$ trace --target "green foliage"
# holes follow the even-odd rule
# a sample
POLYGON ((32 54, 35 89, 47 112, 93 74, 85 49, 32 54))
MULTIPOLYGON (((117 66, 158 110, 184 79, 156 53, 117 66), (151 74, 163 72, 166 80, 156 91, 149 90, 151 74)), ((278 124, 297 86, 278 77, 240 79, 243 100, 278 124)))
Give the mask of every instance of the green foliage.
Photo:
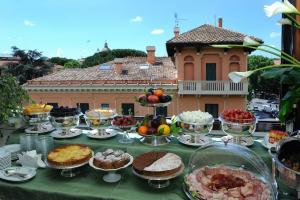
POLYGON ((121 58, 129 56, 134 56, 139 57, 146 56, 146 53, 142 51, 130 49, 112 49, 114 50, 101 52, 96 53, 92 56, 85 58, 85 60, 83 63, 83 67, 90 67, 104 63, 108 62, 114 59, 115 58, 121 58))
POLYGON ((291 67, 287 68, 274 68, 270 70, 263 72, 262 76, 266 79, 272 79, 275 77, 279 79, 280 84, 290 85, 288 91, 285 95, 281 100, 280 102, 280 106, 279 119, 284 122, 288 121, 294 117, 292 112, 293 110, 293 105, 299 103, 300 99, 300 69, 298 68, 293 68, 291 67))
MULTIPOLYGON (((249 77, 249 94, 253 91, 256 93, 275 94, 279 94, 280 83, 279 82, 279 77, 275 76, 271 78, 271 80, 261 76, 263 72, 264 71, 258 71, 249 77)), ((273 65, 274 63, 273 59, 266 57, 258 55, 253 55, 248 57, 248 70, 252 70, 266 66, 273 65)))
POLYGON ((23 84, 27 82, 27 80, 30 80, 34 78, 40 77, 47 74, 52 70, 53 66, 53 64, 49 63, 46 62, 46 58, 42 56, 42 53, 36 50, 29 50, 27 51, 16 48, 18 47, 12 46, 13 56, 21 58, 19 63, 11 63, 7 64, 6 70, 4 70, 4 73, 7 73, 12 75, 16 77, 20 84, 23 84))
POLYGON ((53 57, 47 60, 47 61, 51 63, 63 66, 68 62, 71 60, 72 60, 72 59, 57 57, 53 57))
POLYGON ((78 61, 74 60, 69 60, 68 62, 64 64, 64 68, 80 68, 81 66, 81 65, 78 61))
POLYGON ((16 78, 9 74, 4 74, 6 75, 0 76, 0 123, 2 123, 6 121, 13 113, 16 113, 21 112, 22 108, 22 102, 25 100, 29 100, 29 97, 27 93, 19 84, 16 78))

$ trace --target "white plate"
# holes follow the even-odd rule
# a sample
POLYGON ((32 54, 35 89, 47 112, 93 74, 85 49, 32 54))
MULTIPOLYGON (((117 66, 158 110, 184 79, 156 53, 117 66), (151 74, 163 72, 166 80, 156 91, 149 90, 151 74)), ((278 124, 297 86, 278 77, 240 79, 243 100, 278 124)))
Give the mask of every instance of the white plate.
POLYGON ((11 153, 11 160, 16 160, 18 158, 17 155, 21 150, 20 144, 9 144, 11 145, 6 145, 0 148, 1 149, 2 149, 11 153))
POLYGON ((101 134, 99 134, 97 129, 89 131, 88 132, 86 135, 90 138, 97 139, 105 139, 110 138, 115 136, 120 132, 114 129, 108 129, 110 128, 106 129, 105 128, 105 133, 101 134))
POLYGON ((15 175, 8 176, 4 175, 4 170, 0 170, 0 178, 8 181, 15 182, 23 182, 32 179, 36 174, 36 170, 35 168, 27 167, 10 167, 6 169, 13 169, 22 173, 28 174, 28 176, 24 177, 22 177, 15 175))
POLYGON ((54 128, 56 127, 51 126, 53 125, 48 125, 48 123, 43 130, 38 130, 38 131, 36 130, 32 130, 36 127, 32 126, 28 128, 24 130, 26 131, 24 132, 31 134, 42 134, 51 132, 56 129, 54 128))
POLYGON ((133 163, 133 158, 130 154, 130 161, 125 165, 119 168, 113 169, 105 169, 97 167, 93 164, 94 156, 91 158, 90 157, 89 164, 92 168, 93 168, 97 170, 99 170, 107 172, 113 171, 117 171, 121 169, 123 169, 129 166, 133 163))
POLYGON ((73 128, 72 127, 69 131, 69 133, 65 134, 61 134, 63 133, 61 129, 57 129, 57 130, 52 132, 50 135, 51 136, 54 138, 60 138, 58 139, 67 138, 71 138, 76 137, 82 134, 82 130, 73 128))
POLYGON ((192 146, 199 147, 207 144, 212 141, 212 139, 208 137, 203 135, 204 136, 200 136, 198 141, 194 143, 191 142, 190 139, 191 141, 191 136, 189 135, 182 135, 178 137, 177 136, 178 141, 183 144, 190 146, 192 146))
MULTIPOLYGON (((246 136, 242 136, 240 140, 241 140, 241 141, 240 145, 242 146, 249 147, 253 145, 254 143, 254 139, 251 137, 246 136)), ((219 139, 222 141, 226 141, 229 137, 229 141, 227 142, 231 143, 233 142, 232 140, 232 136, 223 136, 223 137, 219 139)), ((218 141, 217 139, 216 141, 218 141)))

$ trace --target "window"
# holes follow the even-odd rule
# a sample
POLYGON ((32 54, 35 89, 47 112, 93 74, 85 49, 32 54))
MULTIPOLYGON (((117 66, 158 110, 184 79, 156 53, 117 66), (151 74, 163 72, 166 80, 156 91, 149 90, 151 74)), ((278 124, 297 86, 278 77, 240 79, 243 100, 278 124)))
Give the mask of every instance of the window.
POLYGON ((100 108, 103 109, 109 109, 109 104, 107 103, 101 103, 100 108))
POLYGON ((122 103, 122 113, 123 115, 127 115, 131 114, 129 115, 134 115, 134 104, 132 103, 122 103))
POLYGON ((218 108, 218 104, 205 104, 205 112, 207 112, 211 114, 214 118, 218 118, 219 113, 218 110, 219 110, 218 108))
POLYGON ((47 103, 47 105, 50 105, 54 107, 52 108, 58 108, 58 103, 47 103))
POLYGON ((128 70, 122 70, 121 74, 124 75, 128 75, 128 70))
POLYGON ((77 107, 80 108, 81 112, 84 113, 88 110, 89 110, 89 103, 77 103, 77 107))
POLYGON ((216 79, 216 63, 206 63, 206 80, 211 81, 215 81, 216 79))
POLYGON ((161 115, 167 117, 167 107, 157 107, 156 110, 156 115, 161 115))

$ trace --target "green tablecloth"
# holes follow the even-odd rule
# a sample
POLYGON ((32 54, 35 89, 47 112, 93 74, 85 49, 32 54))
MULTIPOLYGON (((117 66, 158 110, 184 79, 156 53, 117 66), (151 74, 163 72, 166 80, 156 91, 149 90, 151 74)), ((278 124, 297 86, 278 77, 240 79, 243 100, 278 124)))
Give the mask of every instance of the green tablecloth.
MULTIPOLYGON (((65 178, 60 175, 60 171, 48 168, 44 169, 38 169, 36 177, 30 181, 23 183, 11 183, 0 180, 0 199, 3 200, 40 199, 45 200, 49 199, 53 200, 60 199, 88 199, 92 200, 97 199, 110 199, 119 200, 123 199, 134 200, 142 199, 161 200, 172 200, 187 199, 182 189, 183 176, 187 171, 188 161, 195 148, 179 144, 174 137, 169 145, 157 147, 153 147, 142 144, 137 140, 135 143, 128 145, 119 144, 118 140, 122 135, 118 135, 112 139, 102 140, 91 139, 84 135, 71 139, 55 140, 55 145, 70 143, 79 143, 88 145, 95 151, 104 148, 126 148, 128 152, 135 157, 140 154, 146 152, 156 149, 160 149, 166 151, 173 152, 182 157, 186 168, 184 174, 171 181, 171 185, 167 188, 159 190, 150 188, 146 181, 135 176, 131 171, 131 166, 121 172, 122 178, 120 182, 113 184, 106 183, 102 180, 103 172, 95 170, 88 166, 82 167, 78 176, 71 178, 65 178)), ((271 158, 266 150, 259 143, 255 142, 251 149, 261 156, 271 170, 271 158)), ((19 143, 19 137, 22 132, 12 134, 8 143, 19 143)))

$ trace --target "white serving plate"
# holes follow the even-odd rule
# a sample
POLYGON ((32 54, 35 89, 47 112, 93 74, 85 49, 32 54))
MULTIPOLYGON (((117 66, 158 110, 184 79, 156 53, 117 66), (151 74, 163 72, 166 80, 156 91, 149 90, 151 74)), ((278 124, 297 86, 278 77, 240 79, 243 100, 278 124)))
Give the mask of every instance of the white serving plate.
POLYGON ((69 133, 65 134, 64 135, 62 129, 58 129, 52 132, 50 135, 51 136, 54 138, 60 139, 67 138, 71 138, 76 137, 82 134, 82 130, 73 128, 72 127, 69 131, 69 133))
POLYGON ((274 144, 269 143, 269 134, 266 134, 261 142, 259 143, 263 144, 261 145, 267 149, 269 149, 273 147, 276 147, 277 143, 272 143, 274 144))
MULTIPOLYGON (((254 139, 251 137, 246 136, 242 136, 241 138, 241 142, 240 145, 242 146, 249 147, 253 145, 254 143, 254 139)), ((228 137, 232 137, 230 136, 224 136, 219 139, 215 139, 213 140, 219 141, 223 141, 223 142, 227 140, 228 137)), ((233 142, 231 138, 230 140, 229 138, 228 143, 232 143, 233 142)))
POLYGON ((47 125, 45 126, 47 127, 41 130, 36 131, 38 130, 33 130, 34 128, 33 126, 29 127, 26 129, 25 130, 26 133, 33 134, 43 134, 51 132, 55 130, 55 127, 47 125))
POLYGON ((2 179, 13 182, 24 182, 29 180, 36 176, 36 169, 31 167, 10 167, 5 170, 9 169, 13 169, 19 172, 26 174, 29 174, 25 177, 23 177, 16 175, 6 176, 4 172, 4 170, 0 170, 0 179, 2 179))
POLYGON ((99 134, 97 129, 92 130, 87 132, 87 137, 95 139, 107 139, 115 136, 120 132, 114 129, 108 129, 110 128, 106 129, 105 128, 105 133, 103 134, 99 134))
POLYGON ((195 142, 191 142, 191 136, 189 135, 182 135, 178 137, 177 136, 178 141, 183 144, 186 145, 190 146, 199 147, 207 144, 212 141, 212 139, 208 137, 203 135, 204 136, 199 136, 199 140, 195 142))

